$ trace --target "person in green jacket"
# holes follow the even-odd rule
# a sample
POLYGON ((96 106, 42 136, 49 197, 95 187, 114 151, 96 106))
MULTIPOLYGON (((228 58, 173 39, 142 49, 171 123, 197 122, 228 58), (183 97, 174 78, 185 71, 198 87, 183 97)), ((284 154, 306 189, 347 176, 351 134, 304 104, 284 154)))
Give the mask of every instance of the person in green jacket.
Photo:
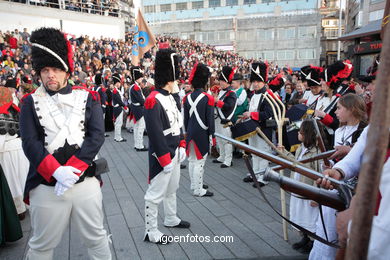
POLYGON ((248 101, 247 94, 244 88, 241 84, 243 77, 240 73, 235 73, 233 77, 232 84, 231 84, 233 88, 232 90, 236 93, 237 99, 237 107, 235 111, 233 116, 232 121, 235 122, 237 121, 239 116, 243 114, 248 108, 248 101))

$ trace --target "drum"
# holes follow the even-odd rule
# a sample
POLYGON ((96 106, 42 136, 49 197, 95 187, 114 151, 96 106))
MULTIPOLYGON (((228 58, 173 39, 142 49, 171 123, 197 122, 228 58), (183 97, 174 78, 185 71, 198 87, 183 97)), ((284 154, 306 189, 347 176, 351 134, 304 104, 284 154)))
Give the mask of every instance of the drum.
POLYGON ((250 119, 242 121, 238 121, 235 125, 231 127, 232 135, 233 138, 239 141, 244 141, 257 134, 256 128, 260 125, 255 121, 251 119, 250 119))

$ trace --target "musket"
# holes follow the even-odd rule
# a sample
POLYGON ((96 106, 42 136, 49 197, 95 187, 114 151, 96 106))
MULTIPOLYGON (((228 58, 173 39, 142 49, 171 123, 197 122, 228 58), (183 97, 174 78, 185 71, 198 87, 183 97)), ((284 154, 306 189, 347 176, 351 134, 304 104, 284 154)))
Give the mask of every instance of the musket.
MULTIPOLYGON (((332 155, 337 151, 333 149, 310 157, 300 160, 298 162, 303 164, 319 160, 330 157, 332 155)), ((271 168, 274 171, 278 171, 283 169, 286 167, 280 166, 275 166, 271 168)))
MULTIPOLYGON (((274 163, 284 167, 301 174, 311 179, 316 180, 325 176, 322 174, 304 166, 298 164, 282 158, 273 155, 273 154, 262 151, 246 144, 235 140, 231 138, 222 135, 218 133, 215 133, 215 136, 225 140, 245 151, 257 156, 274 163)), ((342 186, 347 187, 352 190, 354 187, 342 181, 337 180, 333 178, 328 177, 329 181, 336 186, 342 186)))
POLYGON ((340 211, 344 210, 349 207, 350 201, 352 197, 352 193, 350 193, 350 196, 345 197, 343 192, 336 193, 332 191, 320 188, 304 183, 298 181, 291 178, 285 177, 280 175, 276 172, 268 168, 262 178, 266 181, 270 181, 278 183, 282 189, 293 193, 299 195, 303 197, 317 202, 322 205, 330 207, 340 211))

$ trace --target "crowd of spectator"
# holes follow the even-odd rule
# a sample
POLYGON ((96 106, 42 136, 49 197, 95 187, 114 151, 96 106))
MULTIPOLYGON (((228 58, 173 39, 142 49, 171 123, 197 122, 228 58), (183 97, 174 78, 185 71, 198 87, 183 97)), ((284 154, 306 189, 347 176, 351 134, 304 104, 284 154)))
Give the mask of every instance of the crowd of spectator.
POLYGON ((13 2, 17 2, 26 4, 39 6, 43 6, 60 9, 93 14, 97 14, 101 15, 119 17, 119 0, 12 0, 13 2))

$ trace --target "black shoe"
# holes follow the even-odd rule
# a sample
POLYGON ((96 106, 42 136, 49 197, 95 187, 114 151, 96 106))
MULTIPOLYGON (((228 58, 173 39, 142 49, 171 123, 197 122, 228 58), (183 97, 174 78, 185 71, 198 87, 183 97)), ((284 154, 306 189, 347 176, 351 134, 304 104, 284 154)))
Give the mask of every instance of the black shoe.
POLYGON ((104 136, 104 137, 108 137, 111 136, 105 133, 104 136))
MULTIPOLYGON (((258 181, 260 187, 264 187, 266 184, 260 181, 258 181)), ((256 183, 253 183, 253 185, 251 185, 255 188, 257 188, 256 183)))
POLYGON ((203 197, 210 197, 214 195, 214 193, 207 190, 205 194, 204 193, 203 197))
POLYGON ((210 187, 208 185, 204 184, 203 184, 202 188, 204 189, 208 189, 210 187))
MULTIPOLYGON (((162 235, 162 236, 158 242, 155 242, 155 244, 163 244, 165 245, 170 243, 168 239, 169 236, 167 235, 162 235)), ((144 239, 144 241, 154 243, 150 241, 148 234, 147 233, 144 239)))
POLYGON ((214 158, 212 162, 215 163, 223 163, 219 161, 220 160, 215 159, 214 158))
POLYGON ((142 148, 136 148, 134 149, 138 152, 148 151, 148 148, 144 148, 146 147, 142 148))
POLYGON ((309 254, 313 246, 313 241, 309 241, 308 243, 299 249, 298 250, 300 253, 305 254, 309 254))
POLYGON ((178 225, 174 226, 166 226, 164 227, 173 228, 188 228, 190 227, 190 223, 186 221, 182 220, 181 221, 178 225))
POLYGON ((227 164, 223 164, 219 167, 223 168, 227 168, 233 166, 233 164, 232 164, 229 166, 225 165, 227 164))
POLYGON ((303 236, 301 240, 298 242, 293 244, 292 247, 295 250, 297 250, 301 248, 307 244, 310 240, 308 237, 309 236, 303 236))
POLYGON ((250 175, 246 176, 243 180, 243 181, 248 183, 249 182, 253 182, 253 180, 251 176, 250 175))
POLYGON ((116 142, 127 142, 127 140, 125 139, 123 139, 119 141, 114 139, 116 142))
POLYGON ((186 165, 182 164, 180 165, 180 169, 186 169, 186 165))

